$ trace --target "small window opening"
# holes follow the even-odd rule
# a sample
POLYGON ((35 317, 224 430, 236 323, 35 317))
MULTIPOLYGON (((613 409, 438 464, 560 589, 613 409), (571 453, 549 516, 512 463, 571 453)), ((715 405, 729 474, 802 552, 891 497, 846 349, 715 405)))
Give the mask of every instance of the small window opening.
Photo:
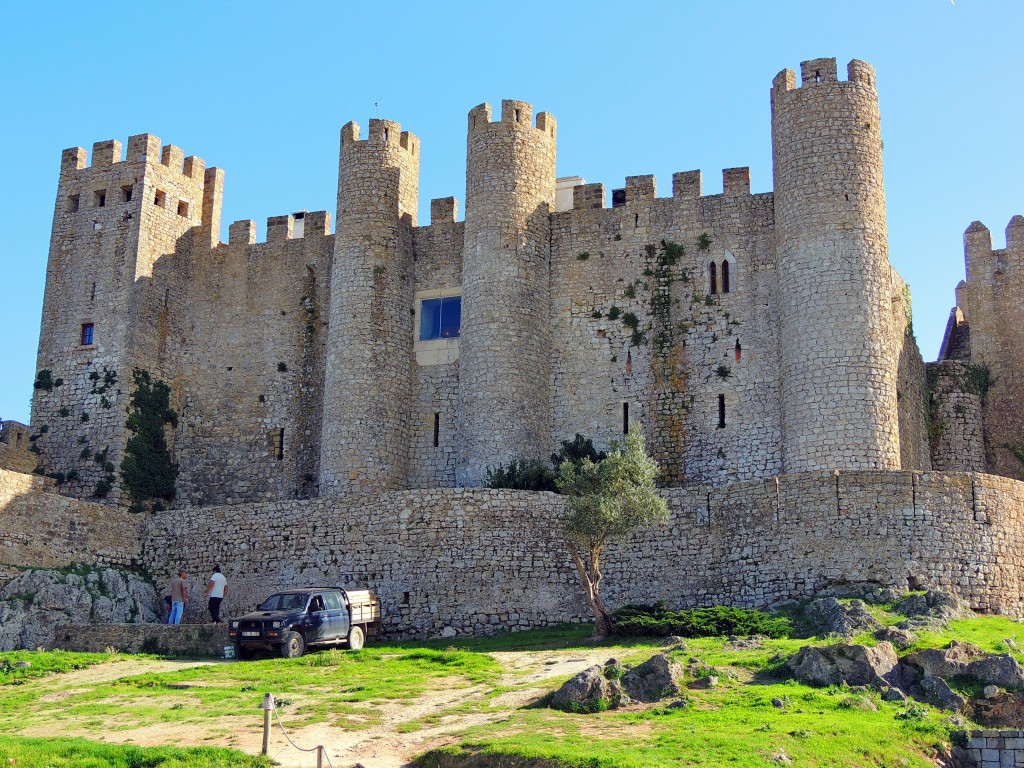
POLYGON ((433 446, 438 448, 439 444, 439 433, 440 415, 439 411, 434 413, 433 430, 433 446))
POLYGON ((121 188, 122 194, 122 202, 130 202, 132 199, 133 191, 133 187, 130 185, 126 185, 121 188))
POLYGON ((67 208, 68 212, 78 212, 80 205, 80 197, 78 194, 68 195, 67 202, 67 208))
POLYGON ((822 82, 821 71, 816 69, 815 74, 815 81, 819 83, 822 82))
POLYGON ((741 362, 742 353, 741 342, 737 339, 735 346, 735 359, 737 363, 741 362))
POLYGON ((433 299, 424 299, 421 303, 419 341, 427 341, 436 339, 455 338, 460 336, 461 316, 461 296, 455 296, 433 299))
POLYGON ((730 292, 730 266, 728 261, 724 260, 721 267, 722 283, 722 293, 726 294, 730 292))
POLYGON ((715 262, 711 262, 709 266, 710 290, 710 294, 714 295, 718 293, 717 272, 717 266, 715 262))
POLYGON ((165 207, 165 193, 161 190, 156 190, 154 194, 154 205, 162 208, 165 207))
POLYGON ((81 326, 80 341, 81 345, 85 346, 93 344, 94 336, 94 323, 83 323, 81 326))
POLYGON ((94 281, 91 286, 90 299, 90 301, 95 301, 96 295, 96 284, 94 281))
POLYGON ((93 226, 94 230, 101 230, 102 228, 102 224, 98 221, 93 221, 93 226))
POLYGON ((384 127, 383 134, 383 141, 386 142, 388 141, 388 135, 389 137, 388 129, 384 127))
POLYGON ((634 224, 635 228, 638 228, 639 224, 639 214, 635 212, 635 217, 634 224))
POLYGON ((284 428, 279 428, 272 431, 270 437, 271 449, 275 459, 279 461, 283 459, 284 451, 284 428))
POLYGON ((725 396, 720 394, 718 397, 718 428, 724 428, 726 425, 725 402, 725 396))
POLYGON ((514 118, 516 122, 520 122, 521 121, 521 117, 520 110, 515 108, 514 113, 514 118))
POLYGON ((183 200, 178 202, 177 212, 180 217, 188 217, 189 213, 189 203, 183 200))
POLYGON ((622 404, 622 431, 624 435, 628 435, 629 431, 629 405, 627 401, 622 404))
POLYGON ((106 195, 105 189, 101 191, 97 191, 94 193, 95 207, 105 207, 106 195))
POLYGON ((407 605, 410 603, 410 592, 403 592, 402 604, 407 605))

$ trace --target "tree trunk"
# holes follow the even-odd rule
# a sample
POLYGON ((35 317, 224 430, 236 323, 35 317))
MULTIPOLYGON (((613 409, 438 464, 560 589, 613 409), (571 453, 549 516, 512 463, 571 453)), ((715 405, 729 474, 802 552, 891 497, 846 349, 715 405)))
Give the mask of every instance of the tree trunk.
POLYGON ((613 633, 614 629, 611 615, 600 596, 599 592, 601 577, 599 566, 600 550, 600 545, 593 547, 589 554, 589 562, 585 561, 578 549, 576 543, 566 538, 566 542, 573 562, 576 567, 587 602, 595 617, 595 625, 591 640, 597 640, 604 639, 613 633))

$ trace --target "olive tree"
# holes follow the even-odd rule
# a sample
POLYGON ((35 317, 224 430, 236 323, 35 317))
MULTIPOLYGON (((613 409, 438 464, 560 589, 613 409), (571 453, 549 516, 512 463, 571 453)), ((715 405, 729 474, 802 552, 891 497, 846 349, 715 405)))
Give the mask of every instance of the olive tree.
POLYGON ((586 457, 580 462, 566 461, 560 465, 557 486, 566 499, 562 525, 563 536, 576 569, 587 601, 595 616, 594 639, 604 638, 614 631, 612 618, 600 595, 601 578, 600 561, 604 546, 608 541, 621 538, 641 528, 668 520, 667 502, 657 493, 653 482, 659 471, 657 464, 647 455, 642 433, 633 430, 622 443, 613 443, 611 452, 597 463, 586 457))

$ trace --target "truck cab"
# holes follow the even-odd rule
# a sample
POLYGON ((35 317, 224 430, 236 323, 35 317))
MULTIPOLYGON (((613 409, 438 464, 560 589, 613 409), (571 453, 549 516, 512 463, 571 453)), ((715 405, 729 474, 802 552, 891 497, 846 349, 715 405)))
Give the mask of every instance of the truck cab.
POLYGON ((379 602, 372 590, 347 590, 335 588, 305 588, 275 593, 264 600, 257 610, 229 622, 229 636, 236 646, 236 655, 242 659, 252 659, 257 650, 277 650, 286 658, 300 657, 310 646, 345 645, 353 649, 361 648, 367 635, 379 628, 380 616, 379 602))

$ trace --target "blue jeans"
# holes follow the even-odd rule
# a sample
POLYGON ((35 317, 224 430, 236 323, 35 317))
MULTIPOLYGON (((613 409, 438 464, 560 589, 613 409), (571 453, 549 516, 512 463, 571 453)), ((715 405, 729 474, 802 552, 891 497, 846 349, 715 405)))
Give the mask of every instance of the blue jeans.
POLYGON ((184 602, 173 602, 172 600, 170 614, 168 620, 168 624, 175 625, 180 624, 184 606, 184 602))

